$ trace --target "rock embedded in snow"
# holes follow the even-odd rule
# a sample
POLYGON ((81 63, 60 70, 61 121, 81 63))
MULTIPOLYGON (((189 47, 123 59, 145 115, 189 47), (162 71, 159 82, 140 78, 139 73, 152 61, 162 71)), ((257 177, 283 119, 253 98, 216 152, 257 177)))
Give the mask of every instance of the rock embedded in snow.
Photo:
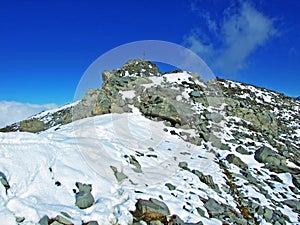
POLYGON ((38 223, 41 225, 48 225, 49 220, 50 220, 48 216, 46 215, 44 216, 40 219, 38 223))
POLYGON ((88 184, 83 184, 79 182, 75 182, 77 183, 75 184, 79 191, 77 192, 75 197, 76 201, 75 204, 78 208, 83 209, 89 208, 90 207, 95 203, 94 198, 91 193, 92 189, 92 185, 88 184))
POLYGON ((165 224, 167 221, 167 216, 171 214, 170 213, 168 206, 164 203, 158 200, 151 198, 149 200, 139 199, 138 200, 136 204, 136 209, 132 213, 134 217, 134 222, 138 222, 138 221, 142 220, 148 223, 150 223, 150 221, 154 221, 157 220, 165 224))
POLYGON ((247 164, 242 161, 239 157, 234 155, 235 154, 228 154, 226 158, 226 159, 228 162, 233 164, 244 170, 248 169, 248 168, 247 164))
POLYGON ((4 187, 6 191, 6 194, 9 188, 10 190, 10 186, 5 175, 5 174, 0 171, 0 181, 1 183, 4 187))
POLYGON ((204 206, 208 211, 208 212, 211 217, 215 217, 216 216, 224 213, 224 207, 223 207, 215 200, 211 198, 211 199, 208 200, 204 205, 204 206))
POLYGON ((256 150, 254 158, 259 162, 261 163, 265 163, 274 166, 286 165, 286 158, 282 156, 281 156, 277 153, 271 149, 265 146, 264 146, 256 150))

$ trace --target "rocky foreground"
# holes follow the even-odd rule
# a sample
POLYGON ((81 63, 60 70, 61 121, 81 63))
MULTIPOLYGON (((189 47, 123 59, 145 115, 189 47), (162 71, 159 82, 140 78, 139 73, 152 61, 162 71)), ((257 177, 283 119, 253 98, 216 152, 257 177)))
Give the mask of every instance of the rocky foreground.
MULTIPOLYGON (((122 166, 113 163, 105 165, 112 174, 111 182, 122 190, 122 196, 131 193, 131 197, 125 205, 127 209, 126 224, 270 224, 278 225, 299 223, 300 201, 300 101, 266 89, 228 80, 217 79, 204 82, 197 74, 181 71, 174 71, 167 73, 161 73, 155 64, 144 60, 130 60, 120 69, 103 72, 103 84, 101 88, 89 90, 82 100, 53 111, 47 111, 28 119, 1 129, 2 132, 29 132, 41 135, 63 131, 66 124, 77 124, 85 118, 100 116, 100 120, 106 115, 112 115, 115 134, 121 135, 124 123, 114 121, 121 121, 119 115, 137 114, 153 122, 159 137, 150 137, 155 140, 144 145, 131 143, 129 134, 127 142, 122 142, 122 151, 117 144, 111 151, 116 151, 113 160, 122 162, 122 166), (168 171, 164 177, 153 176, 168 171), (163 141, 167 143, 165 149, 161 146, 163 141)), ((75 200, 72 206, 89 214, 100 204, 93 195, 98 180, 90 180, 85 184, 76 180, 74 194, 75 200)), ((39 224, 79 224, 70 213, 62 213, 58 211, 56 216, 39 217, 39 224)), ((0 179, 8 196, 12 184, 7 175, 0 166, 0 179)), ((120 213, 114 213, 114 219, 110 219, 106 224, 123 224, 120 213)), ((101 224, 96 217, 92 220, 82 220, 82 224, 101 224)), ((26 215, 15 218, 19 224, 26 223, 26 215)), ((57 188, 64 183, 63 177, 56 184, 57 188)))

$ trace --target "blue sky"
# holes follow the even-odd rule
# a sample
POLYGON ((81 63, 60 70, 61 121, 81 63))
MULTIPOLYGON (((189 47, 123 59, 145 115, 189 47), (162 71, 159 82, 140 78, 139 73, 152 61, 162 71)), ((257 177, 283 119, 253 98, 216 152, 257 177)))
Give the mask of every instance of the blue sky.
POLYGON ((12 101, 36 104, 54 103, 58 105, 73 101, 75 91, 81 77, 92 62, 107 51, 120 45, 135 41, 146 40, 161 40, 176 43, 191 49, 204 59, 217 76, 253 84, 281 92, 291 96, 299 96, 300 48, 300 1, 296 0, 283 1, 279 0, 266 1, 210 0, 135 1, 59 0, 50 1, 30 0, 26 1, 16 0, 0 1, 0 101, 12 101))

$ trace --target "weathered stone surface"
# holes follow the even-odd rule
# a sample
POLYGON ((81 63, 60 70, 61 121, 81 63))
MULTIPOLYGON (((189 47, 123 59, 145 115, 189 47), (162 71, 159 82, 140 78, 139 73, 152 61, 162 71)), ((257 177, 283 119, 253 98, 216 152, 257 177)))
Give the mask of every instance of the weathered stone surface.
POLYGON ((217 192, 220 192, 218 185, 214 183, 213 179, 211 175, 204 175, 201 171, 197 170, 192 170, 192 173, 196 175, 197 177, 198 175, 199 180, 207 185, 217 192))
POLYGON ((10 188, 10 186, 6 177, 5 174, 0 171, 0 182, 4 187, 6 191, 6 194, 7 192, 10 188))
POLYGON ((136 204, 136 208, 134 212, 132 212, 134 219, 135 222, 142 220, 146 221, 148 224, 151 221, 157 220, 163 223, 167 223, 167 217, 170 213, 170 212, 166 204, 158 200, 151 198, 148 200, 139 199, 136 204))
POLYGON ((224 207, 221 206, 217 201, 213 199, 209 199, 204 205, 204 206, 207 210, 209 214, 211 217, 215 217, 219 215, 224 213, 224 207))
POLYGON ((123 172, 119 172, 117 168, 113 166, 110 166, 110 167, 113 171, 116 178, 118 182, 122 182, 124 180, 128 178, 123 172))
POLYGON ((61 224, 66 225, 73 225, 73 224, 69 219, 62 217, 64 216, 57 215, 54 219, 55 221, 61 224))
POLYGON ((25 132, 29 132, 34 133, 42 131, 45 129, 45 125, 43 121, 39 121, 38 119, 31 119, 29 120, 21 121, 20 126, 20 131, 25 132))
POLYGON ((207 114, 205 115, 206 119, 211 120, 217 123, 221 122, 224 118, 221 114, 217 113, 209 113, 211 114, 207 114))
POLYGON ((179 167, 183 169, 188 169, 188 163, 186 162, 179 162, 178 167, 179 167))
POLYGON ((265 146, 264 146, 256 150, 254 158, 259 162, 262 163, 266 163, 274 166, 285 165, 286 163, 286 159, 271 149, 265 146))
POLYGON ((241 146, 238 146, 236 149, 237 152, 244 155, 249 155, 252 153, 249 153, 246 149, 241 146))
POLYGON ((79 182, 75 182, 77 183, 75 184, 79 191, 77 192, 75 197, 76 201, 75 204, 78 208, 83 209, 85 209, 91 207, 94 203, 94 198, 91 193, 92 189, 92 186, 89 184, 83 184, 79 182))
POLYGON ((233 154, 229 154, 228 156, 227 154, 226 160, 231 163, 241 168, 241 169, 245 169, 244 170, 248 168, 248 165, 245 163, 238 157, 233 154))
POLYGON ((48 216, 47 215, 43 216, 39 221, 39 224, 42 225, 48 225, 48 221, 50 220, 48 216))
POLYGON ((25 221, 25 217, 16 217, 16 221, 17 223, 21 223, 25 221))

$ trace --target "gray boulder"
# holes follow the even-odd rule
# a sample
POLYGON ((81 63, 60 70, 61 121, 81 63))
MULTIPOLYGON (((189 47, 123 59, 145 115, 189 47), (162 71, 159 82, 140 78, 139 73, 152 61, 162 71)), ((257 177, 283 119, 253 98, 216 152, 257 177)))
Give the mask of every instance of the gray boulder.
POLYGON ((286 158, 280 155, 271 149, 265 146, 264 146, 256 150, 254 158, 259 162, 262 163, 268 164, 273 166, 286 165, 286 158))
POLYGON ((95 203, 94 198, 91 193, 92 189, 92 185, 88 184, 83 184, 79 182, 76 182, 76 186, 79 190, 76 194, 75 199, 76 197, 76 201, 75 204, 78 208, 83 209, 85 209, 90 207, 95 203))
POLYGON ((239 145, 236 149, 237 152, 244 155, 249 155, 252 154, 248 152, 244 147, 240 146, 239 145))
POLYGON ((48 216, 46 215, 44 216, 40 219, 38 223, 41 225, 48 225, 48 221, 50 220, 48 216))
POLYGON ((224 213, 225 212, 224 207, 221 206, 217 201, 213 199, 209 199, 204 205, 204 206, 207 210, 209 214, 211 217, 215 217, 219 215, 224 213))
POLYGON ((150 221, 154 221, 157 220, 163 223, 164 224, 166 224, 167 220, 167 216, 171 213, 170 212, 166 204, 158 200, 151 198, 148 200, 139 199, 136 204, 136 208, 134 212, 132 212, 132 213, 134 217, 134 222, 139 222, 137 221, 143 220, 148 223, 150 223, 150 221))
POLYGON ((233 154, 229 154, 228 156, 227 154, 226 160, 231 163, 239 167, 240 168, 244 169, 244 170, 248 168, 248 165, 245 163, 238 157, 233 154))

